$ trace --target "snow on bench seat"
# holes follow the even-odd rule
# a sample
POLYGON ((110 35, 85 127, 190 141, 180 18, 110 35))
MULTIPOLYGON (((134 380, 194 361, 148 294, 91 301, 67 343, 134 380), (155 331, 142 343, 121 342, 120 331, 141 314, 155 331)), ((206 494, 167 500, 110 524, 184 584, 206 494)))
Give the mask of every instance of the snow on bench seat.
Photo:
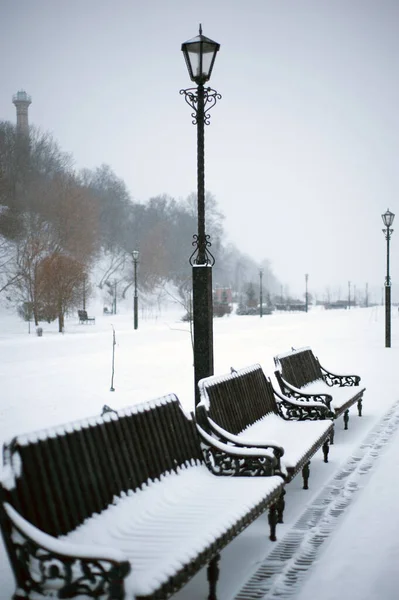
POLYGON ((282 479, 277 476, 262 478, 251 477, 245 478, 245 485, 242 478, 215 477, 202 464, 162 477, 161 481, 153 482, 129 496, 122 498, 99 515, 94 516, 62 539, 75 544, 96 544, 121 550, 132 565, 132 569, 125 581, 128 597, 149 595, 197 556, 225 535, 228 530, 233 527, 268 496, 272 496, 282 485, 282 479))
POLYGON ((331 421, 327 420, 321 421, 285 421, 275 414, 268 414, 262 419, 250 426, 238 435, 242 442, 247 441, 255 446, 267 442, 277 444, 284 448, 284 454, 281 459, 281 465, 288 470, 295 469, 298 464, 302 464, 309 452, 309 447, 319 447, 324 441, 325 437, 329 435, 331 428, 331 421))
POLYGON ((327 383, 322 380, 317 380, 302 387, 300 391, 313 395, 326 394, 330 395, 332 398, 330 408, 336 412, 342 413, 346 406, 353 404, 354 390, 350 387, 328 386, 327 383))

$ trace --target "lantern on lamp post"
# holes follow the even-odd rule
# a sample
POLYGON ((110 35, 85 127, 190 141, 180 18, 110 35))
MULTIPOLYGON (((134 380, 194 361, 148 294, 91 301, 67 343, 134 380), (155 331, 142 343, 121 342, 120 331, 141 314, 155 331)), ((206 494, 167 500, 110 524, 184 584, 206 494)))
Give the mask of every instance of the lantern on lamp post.
POLYGON ((212 292, 212 267, 215 261, 209 250, 211 244, 205 230, 205 177, 204 154, 204 126, 209 124, 209 111, 221 97, 216 91, 204 85, 210 78, 220 44, 202 35, 202 29, 200 24, 199 35, 183 43, 181 47, 191 81, 197 84, 197 88, 192 88, 180 90, 180 94, 184 95, 186 101, 192 109, 193 124, 197 126, 197 210, 198 228, 197 233, 193 237, 194 250, 190 257, 189 261, 192 267, 193 293, 194 365, 195 403, 199 402, 198 380, 213 374, 213 315, 212 292))

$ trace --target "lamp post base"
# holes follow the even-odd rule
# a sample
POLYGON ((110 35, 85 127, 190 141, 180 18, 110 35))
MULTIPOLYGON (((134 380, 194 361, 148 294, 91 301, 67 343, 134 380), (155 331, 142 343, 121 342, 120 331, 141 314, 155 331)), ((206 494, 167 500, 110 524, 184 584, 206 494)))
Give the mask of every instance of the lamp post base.
POLYGON ((134 298, 134 329, 136 330, 138 327, 138 298, 136 295, 134 298))
POLYGON ((200 399, 198 387, 198 382, 203 378, 213 375, 213 313, 212 290, 212 267, 208 265, 193 265, 192 273, 193 289, 193 316, 194 338, 194 372, 195 394, 195 404, 197 405, 200 399))
POLYGON ((385 347, 390 348, 391 346, 391 286, 386 284, 385 289, 385 347))

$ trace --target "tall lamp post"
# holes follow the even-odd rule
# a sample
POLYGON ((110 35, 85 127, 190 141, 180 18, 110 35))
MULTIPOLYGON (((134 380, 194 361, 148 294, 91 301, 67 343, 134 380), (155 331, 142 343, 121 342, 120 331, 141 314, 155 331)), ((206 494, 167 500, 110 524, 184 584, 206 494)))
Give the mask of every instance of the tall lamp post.
POLYGON ((83 297, 82 301, 83 307, 82 305, 83 310, 86 310, 86 285, 87 277, 85 273, 83 276, 83 297))
POLYGON ((259 270, 260 284, 260 318, 262 318, 263 314, 263 291, 262 286, 263 272, 263 268, 260 268, 259 270))
POLYGON ((352 282, 348 281, 348 308, 350 311, 351 303, 351 283, 352 282))
POLYGON ((386 275, 385 284, 385 347, 391 347, 391 290, 390 267, 390 241, 393 230, 391 226, 393 223, 395 215, 388 210, 381 216, 385 227, 382 231, 385 235, 387 243, 386 275))
POLYGON ((139 257, 139 251, 135 249, 132 253, 133 260, 134 264, 134 303, 133 307, 134 319, 134 329, 136 330, 138 327, 138 303, 137 280, 137 265, 139 257))
POLYGON ((113 281, 113 314, 116 314, 117 310, 117 284, 118 282, 115 278, 113 281))
POLYGON ((200 24, 199 35, 183 43, 181 47, 191 81, 197 84, 197 88, 192 88, 180 90, 180 94, 184 95, 186 101, 192 110, 193 124, 197 126, 197 202, 198 232, 193 237, 194 250, 190 257, 189 261, 192 266, 193 294, 194 365, 195 404, 199 403, 199 395, 198 384, 199 380, 213 374, 213 315, 212 292, 212 270, 215 260, 209 250, 211 244, 205 232, 205 177, 204 154, 204 126, 209 125, 210 119, 209 111, 221 97, 216 91, 204 85, 210 78, 217 53, 221 45, 202 35, 202 29, 200 24))
POLYGON ((308 311, 308 279, 309 275, 307 274, 305 274, 305 308, 306 314, 308 311))

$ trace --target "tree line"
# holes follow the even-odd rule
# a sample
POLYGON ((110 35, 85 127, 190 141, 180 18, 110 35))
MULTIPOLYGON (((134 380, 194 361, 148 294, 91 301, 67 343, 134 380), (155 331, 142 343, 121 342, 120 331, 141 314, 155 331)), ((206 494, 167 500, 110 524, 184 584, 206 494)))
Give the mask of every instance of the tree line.
MULTIPOLYGON (((51 135, 31 126, 27 136, 19 132, 13 124, 3 121, 0 125, 0 294, 19 309, 21 315, 34 321, 36 325, 42 320, 58 320, 59 330, 63 331, 65 314, 81 305, 82 298, 90 295, 90 282, 103 288, 116 273, 124 295, 133 283, 132 250, 140 250, 140 287, 151 292, 171 281, 183 298, 191 286, 191 271, 188 259, 192 251, 193 236, 197 228, 196 194, 192 193, 185 200, 177 200, 164 193, 143 203, 135 201, 125 184, 106 164, 93 169, 74 170, 72 157, 63 151, 51 135)), ((213 194, 206 192, 206 228, 212 242, 212 252, 215 257, 214 285, 239 290, 257 279, 260 266, 264 268, 264 279, 270 292, 279 288, 279 284, 267 259, 259 265, 233 244, 225 242, 224 219, 213 194)))

